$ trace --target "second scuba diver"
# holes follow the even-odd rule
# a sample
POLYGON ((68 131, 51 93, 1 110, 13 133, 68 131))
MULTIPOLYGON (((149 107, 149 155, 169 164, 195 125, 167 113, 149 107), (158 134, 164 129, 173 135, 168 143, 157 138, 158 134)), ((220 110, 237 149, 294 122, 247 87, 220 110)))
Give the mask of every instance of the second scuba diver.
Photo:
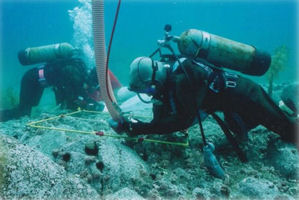
MULTIPOLYGON (((62 108, 71 109, 76 109, 79 107, 85 109, 101 111, 104 109, 104 104, 100 103, 101 99, 95 67, 89 71, 83 60, 75 56, 73 47, 66 43, 59 44, 30 48, 29 48, 19 52, 19 59, 22 65, 27 65, 45 62, 45 64, 42 64, 27 71, 22 78, 20 91, 19 104, 16 108, 8 109, 0 111, 0 121, 5 121, 18 118, 27 115, 31 114, 32 107, 37 106, 42 96, 43 92, 46 87, 52 87, 55 94, 56 102, 57 105, 61 105, 62 108)), ((113 74, 109 70, 109 76, 114 90, 117 90, 121 88, 121 84, 113 74)))

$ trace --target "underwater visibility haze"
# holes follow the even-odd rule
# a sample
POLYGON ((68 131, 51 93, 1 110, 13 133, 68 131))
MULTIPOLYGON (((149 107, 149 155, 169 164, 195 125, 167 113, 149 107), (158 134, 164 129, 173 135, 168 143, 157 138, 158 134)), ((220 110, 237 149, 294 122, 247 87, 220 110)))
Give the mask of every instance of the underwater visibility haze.
MULTIPOLYGON (((177 132, 170 135, 154 135, 140 139, 128 141, 114 132, 108 123, 110 117, 108 112, 90 113, 79 110, 66 115, 70 110, 58 109, 52 89, 47 87, 38 106, 34 107, 32 115, 5 122, 0 122, 0 200, 3 194, 4 199, 24 198, 37 199, 200 199, 298 199, 299 165, 297 148, 293 145, 280 141, 274 133, 260 126, 250 131, 246 144, 240 144, 250 161, 242 163, 213 119, 209 116, 203 123, 208 141, 213 141, 217 158, 227 176, 221 180, 210 174, 204 164, 203 151, 203 144, 198 125, 192 126, 187 135, 177 132), (15 174, 3 173, 5 170, 15 174)), ((109 68, 124 87, 129 84, 129 65, 137 57, 150 55, 158 48, 157 41, 165 36, 164 28, 167 23, 172 26, 171 34, 177 36, 189 29, 197 29, 252 46, 269 53, 273 59, 268 72, 262 76, 246 76, 261 85, 276 101, 285 85, 298 83, 298 0, 292 0, 197 0, 122 0, 112 45, 109 63, 109 68)), ((91 8, 91 0, 0 0, 0 110, 18 106, 20 88, 23 75, 29 70, 41 64, 36 64, 23 66, 18 60, 18 52, 26 48, 66 42, 79 49, 88 70, 95 66, 91 8)), ((125 112, 131 111, 142 120, 150 121, 152 116, 151 105, 144 104, 135 98, 133 102, 126 102, 121 106, 125 112)), ((108 46, 118 1, 114 0, 104 0, 106 48, 108 46)), ((172 44, 176 53, 179 53, 176 44, 172 44)))
MULTIPOLYGON (((170 1, 145 1, 123 0, 113 42, 110 67, 121 81, 126 85, 129 65, 135 57, 151 54, 157 47, 157 40, 164 38, 164 24, 172 24, 172 34, 179 35, 187 29, 194 28, 237 41, 255 46, 272 54, 278 46, 286 45, 289 53, 287 67, 280 74, 279 81, 296 80, 295 70, 296 66, 296 1, 289 0, 285 1, 170 1)), ((25 48, 63 42, 68 42, 77 47, 83 48, 89 64, 93 66, 92 55, 91 8, 88 0, 38 1, 14 1, 3 0, 1 4, 1 20, 2 27, 1 36, 2 40, 1 51, 1 95, 5 87, 12 87, 18 89, 22 75, 30 66, 21 66, 17 58, 18 51, 25 48)), ((107 46, 111 32, 117 1, 105 1, 105 28, 107 46)), ((264 81, 263 77, 257 81, 264 81)))

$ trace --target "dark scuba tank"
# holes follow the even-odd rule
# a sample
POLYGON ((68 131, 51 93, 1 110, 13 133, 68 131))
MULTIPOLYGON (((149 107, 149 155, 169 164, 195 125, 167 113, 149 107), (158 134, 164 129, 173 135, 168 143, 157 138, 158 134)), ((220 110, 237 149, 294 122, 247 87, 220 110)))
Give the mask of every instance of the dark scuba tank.
POLYGON ((68 43, 57 43, 59 44, 46 45, 44 46, 27 48, 23 50, 19 51, 18 56, 19 60, 22 65, 29 65, 39 63, 52 61, 56 59, 60 59, 67 58, 71 57, 74 53, 75 48, 71 45, 68 43))
POLYGON ((197 58, 203 59, 207 61, 216 66, 223 67, 242 72, 242 73, 250 75, 255 75, 259 76, 264 74, 268 69, 270 65, 271 61, 271 57, 268 53, 260 51, 254 47, 246 44, 241 43, 225 38, 202 31, 194 29, 189 29, 181 34, 181 35, 177 40, 180 53, 185 56, 196 59, 197 58))

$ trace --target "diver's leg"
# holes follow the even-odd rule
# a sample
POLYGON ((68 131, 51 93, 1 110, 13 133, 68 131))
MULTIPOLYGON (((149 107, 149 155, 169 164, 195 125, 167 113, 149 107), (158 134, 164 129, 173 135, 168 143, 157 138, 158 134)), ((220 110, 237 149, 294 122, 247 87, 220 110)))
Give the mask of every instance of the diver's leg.
POLYGON ((256 126, 251 126, 250 124, 246 123, 245 122, 239 114, 235 112, 225 112, 224 114, 224 118, 225 122, 230 130, 241 140, 247 140, 248 138, 248 131, 254 127, 256 126))
POLYGON ((37 68, 34 68, 30 70, 23 76, 21 84, 20 99, 20 101, 19 108, 24 111, 25 114, 29 114, 31 113, 31 109, 33 106, 37 106, 41 98, 44 88, 39 81, 38 70, 37 68))
POLYGON ((267 94, 263 88, 257 84, 250 80, 242 77, 240 77, 237 83, 237 87, 227 89, 225 95, 225 101, 227 105, 224 105, 225 109, 234 112, 238 113, 245 123, 250 125, 250 129, 258 125, 262 125, 274 132, 280 135, 283 140, 295 143, 296 141, 296 134, 295 127, 296 123, 294 119, 288 117, 274 102, 267 94))
POLYGON ((253 103, 255 108, 257 112, 256 116, 254 116, 259 122, 261 124, 270 130, 280 135, 283 140, 294 143, 296 142, 296 123, 295 119, 293 119, 287 116, 274 102, 260 86, 258 86, 255 91, 256 98, 255 96, 256 101, 253 103))
POLYGON ((299 84, 291 84, 284 88, 280 96, 281 97, 281 101, 278 103, 280 104, 279 107, 285 111, 285 112, 291 116, 296 117, 298 117, 297 116, 299 112, 299 84))
POLYGON ((30 115, 32 107, 38 105, 40 99, 44 89, 41 85, 38 80, 38 73, 37 68, 34 68, 26 72, 22 79, 21 84, 20 96, 19 100, 19 104, 16 108, 4 110, 0 111, 0 121, 6 121, 24 116, 25 115, 30 115))

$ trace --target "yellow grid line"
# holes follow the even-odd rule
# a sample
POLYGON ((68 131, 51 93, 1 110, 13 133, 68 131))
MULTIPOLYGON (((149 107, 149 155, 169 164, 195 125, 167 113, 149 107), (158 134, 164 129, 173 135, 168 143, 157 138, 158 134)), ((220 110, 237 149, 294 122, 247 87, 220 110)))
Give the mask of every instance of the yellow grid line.
MULTIPOLYGON (((70 129, 62 128, 51 127, 36 125, 43 122, 50 121, 68 116, 83 112, 90 113, 98 114, 103 112, 84 110, 78 108, 78 110, 70 113, 63 114, 45 119, 37 121, 34 121, 26 124, 26 126, 30 126, 28 127, 43 129, 60 131, 77 133, 86 134, 93 134, 97 135, 98 131, 86 131, 70 129)), ((180 146, 187 147, 189 146, 188 137, 186 143, 174 142, 159 140, 143 138, 144 137, 132 137, 117 135, 108 134, 104 134, 98 136, 102 136, 111 137, 113 138, 129 140, 137 142, 143 142, 143 141, 147 142, 165 144, 180 146)))

